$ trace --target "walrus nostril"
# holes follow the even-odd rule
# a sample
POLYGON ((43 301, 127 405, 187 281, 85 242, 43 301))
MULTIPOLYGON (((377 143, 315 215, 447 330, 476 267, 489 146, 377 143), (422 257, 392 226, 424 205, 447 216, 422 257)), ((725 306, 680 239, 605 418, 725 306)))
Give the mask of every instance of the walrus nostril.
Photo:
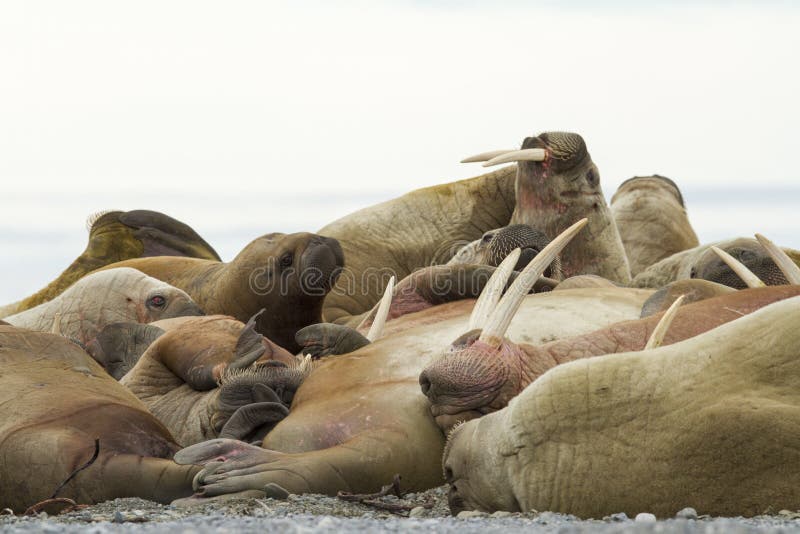
POLYGON ((429 392, 431 393, 432 384, 425 371, 420 374, 419 381, 422 392, 425 396, 430 398, 429 392))

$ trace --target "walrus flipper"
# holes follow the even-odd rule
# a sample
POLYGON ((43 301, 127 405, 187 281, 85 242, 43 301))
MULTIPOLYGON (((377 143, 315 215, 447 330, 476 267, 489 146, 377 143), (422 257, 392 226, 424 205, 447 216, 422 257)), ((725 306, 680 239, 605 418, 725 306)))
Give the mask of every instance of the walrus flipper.
POLYGON ((357 330, 348 326, 331 323, 319 323, 300 329, 295 336, 295 340, 301 347, 301 354, 306 355, 311 355, 314 360, 331 355, 347 354, 369 344, 369 340, 357 330))

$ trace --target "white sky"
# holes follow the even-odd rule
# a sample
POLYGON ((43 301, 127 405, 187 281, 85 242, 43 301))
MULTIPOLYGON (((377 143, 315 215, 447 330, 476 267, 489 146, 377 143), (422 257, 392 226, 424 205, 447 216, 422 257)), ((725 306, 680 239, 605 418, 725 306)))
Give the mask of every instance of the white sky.
MULTIPOLYGON (((36 235, 0 257, 0 275, 15 272, 27 251, 58 232, 73 239, 48 268, 55 275, 85 246, 84 217, 102 208, 158 208, 191 224, 228 258, 255 236, 274 230, 316 229, 343 213, 411 189, 475 175, 482 169, 458 164, 462 156, 487 149, 513 147, 528 135, 557 128, 582 133, 599 168, 607 197, 629 176, 656 173, 672 177, 685 189, 691 215, 692 191, 758 190, 782 203, 800 204, 796 142, 800 120, 798 63, 800 10, 787 3, 681 4, 671 7, 639 7, 637 2, 370 2, 26 1, 0 2, 0 228, 36 229, 36 235)), ((756 212, 730 214, 731 236, 749 230, 741 222, 759 223, 756 212)))

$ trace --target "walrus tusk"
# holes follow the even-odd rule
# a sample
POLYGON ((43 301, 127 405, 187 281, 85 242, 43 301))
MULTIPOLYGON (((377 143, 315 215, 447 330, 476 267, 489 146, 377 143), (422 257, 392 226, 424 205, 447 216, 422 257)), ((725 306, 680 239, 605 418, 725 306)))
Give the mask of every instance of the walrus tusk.
POLYGON ((476 302, 469 320, 468 327, 468 331, 481 328, 491 315, 501 297, 506 284, 521 254, 521 248, 516 248, 502 261, 491 276, 476 302))
POLYGON ((504 154, 514 152, 517 150, 515 149, 508 149, 506 150, 496 150, 485 152, 468 157, 461 160, 460 163, 482 162, 490 160, 495 157, 504 154))
POLYGON ((515 281, 502 298, 484 327, 479 340, 498 348, 502 342, 505 333, 522 301, 536 281, 555 258, 572 239, 588 222, 588 218, 583 218, 568 228, 552 241, 534 257, 517 277, 515 281))
POLYGON ((800 284, 800 269, 784 251, 763 235, 757 233, 755 236, 758 241, 767 251, 780 270, 786 277, 789 284, 796 285, 800 284))
POLYGON ((372 343, 382 335, 392 301, 393 291, 396 277, 392 276, 387 285, 374 319, 369 331, 365 337, 372 343))
POLYGON ((540 162, 546 159, 547 154, 545 149, 537 148, 527 149, 518 150, 501 154, 487 161, 483 165, 483 167, 487 167, 504 163, 524 161, 533 161, 540 162))
POLYGON ((55 313, 51 330, 51 334, 62 335, 61 326, 61 313, 55 313))
POLYGON ((678 307, 680 306, 686 296, 684 295, 679 296, 665 312, 653 331, 644 348, 644 350, 653 349, 660 347, 667 332, 677 312, 678 307))
POLYGON ((766 287, 766 284, 762 281, 749 269, 745 265, 725 251, 715 246, 711 246, 711 249, 745 282, 748 288, 766 287))

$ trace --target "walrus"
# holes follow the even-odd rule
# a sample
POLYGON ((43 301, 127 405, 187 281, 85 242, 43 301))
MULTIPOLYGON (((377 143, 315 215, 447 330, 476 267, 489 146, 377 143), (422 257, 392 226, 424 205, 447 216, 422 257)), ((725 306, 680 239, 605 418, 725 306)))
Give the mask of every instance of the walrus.
MULTIPOLYGON (((454 339, 465 331, 475 300, 465 299, 435 306, 401 316, 387 323, 385 336, 349 354, 323 358, 298 389, 289 414, 265 438, 261 449, 233 440, 213 440, 192 446, 178 453, 175 461, 206 464, 206 469, 197 478, 198 497, 229 495, 264 495, 264 486, 273 482, 293 493, 322 493, 334 495, 339 491, 374 492, 398 473, 403 477, 403 486, 413 492, 442 484, 440 463, 444 437, 431 415, 427 399, 419 392, 418 377, 420 372, 442 349, 444 339, 454 339), (405 322, 415 325, 406 329, 405 322)), ((620 320, 637 317, 649 291, 616 288, 551 292, 526 296, 510 331, 527 340, 551 339, 593 330, 620 320)), ((553 248, 546 248, 519 274, 531 286, 552 259, 553 248)), ((564 243, 554 238, 553 242, 562 248, 564 243)))
MULTIPOLYGON (((739 289, 745 288, 746 284, 710 249, 713 244, 728 253, 747 267, 767 285, 782 285, 788 282, 785 276, 757 240, 750 238, 738 238, 701 245, 672 255, 650 266, 636 276, 630 284, 634 287, 660 288, 673 281, 694 278, 707 280, 739 289)), ((800 251, 786 248, 783 249, 796 264, 800 264, 800 251)))
POLYGON ((193 316, 202 315, 202 311, 185 292, 131 268, 123 267, 92 273, 81 279, 53 299, 25 311, 5 318, 9 324, 38 331, 51 331, 58 316, 57 332, 87 345, 103 328, 112 323, 122 321, 148 323, 161 319, 183 316, 193 316))
POLYGON ((394 275, 399 281, 418 269, 446 263, 464 246, 480 238, 485 232, 512 224, 526 224, 553 238, 571 222, 585 216, 590 218, 589 228, 578 245, 572 245, 564 252, 570 260, 563 266, 565 277, 583 273, 600 275, 625 285, 631 279, 622 244, 599 186, 599 176, 580 135, 552 132, 525 140, 522 147, 539 146, 544 161, 539 163, 527 161, 472 178, 417 190, 390 201, 366 208, 335 221, 322 228, 318 233, 340 240, 349 266, 325 302, 324 321, 356 326, 361 320, 361 316, 378 301, 388 276, 394 275), (559 217, 565 225, 559 226, 559 217))
POLYGON ((283 234, 273 233, 259 237, 246 246, 230 263, 216 261, 166 256, 128 260, 105 268, 131 267, 186 291, 207 314, 231 316, 244 322, 264 308, 256 324, 256 330, 282 347, 293 353, 300 350, 293 337, 300 328, 321 321, 323 302, 341 272, 344 262, 343 251, 336 240, 308 233, 283 234))
POLYGON ((0 423, 0 506, 21 514, 27 507, 49 498, 58 488, 58 496, 72 499, 78 503, 92 504, 121 497, 138 497, 164 503, 192 494, 192 480, 199 468, 194 466, 179 466, 170 459, 179 447, 164 426, 157 421, 134 395, 112 378, 76 344, 59 335, 36 332, 11 326, 0 326, 0 403, 5 411, 0 423), (67 482, 68 477, 92 458, 96 449, 98 458, 67 482))
POLYGON ((311 367, 255 331, 256 317, 245 324, 228 316, 206 316, 183 321, 153 341, 131 370, 119 381, 139 398, 183 447, 220 436, 251 441, 260 439, 278 421, 286 416, 295 391, 311 367))
POLYGON ((192 257, 219 261, 219 257, 212 247, 197 234, 191 227, 162 213, 146 210, 134 210, 129 212, 117 211, 101 212, 90 217, 87 221, 89 232, 89 240, 85 250, 59 277, 37 293, 18 302, 0 307, 0 317, 17 313, 51 300, 88 273, 112 263, 132 258, 166 255, 192 257))
POLYGON ((688 218, 685 203, 680 190, 674 180, 658 175, 651 176, 637 176, 624 181, 611 198, 610 209, 621 237, 633 277, 655 263, 678 252, 699 246, 699 240, 688 218))
POLYGON ((536 380, 502 410, 461 425, 452 432, 444 456, 444 475, 450 487, 450 508, 455 515, 463 509, 520 511, 549 510, 588 518, 623 512, 632 517, 643 511, 670 518, 679 510, 690 505, 702 514, 718 516, 755 516, 768 510, 793 509, 800 500, 800 487, 795 482, 800 475, 800 329, 800 296, 772 304, 686 341, 655 349, 580 360, 555 367, 536 380))

